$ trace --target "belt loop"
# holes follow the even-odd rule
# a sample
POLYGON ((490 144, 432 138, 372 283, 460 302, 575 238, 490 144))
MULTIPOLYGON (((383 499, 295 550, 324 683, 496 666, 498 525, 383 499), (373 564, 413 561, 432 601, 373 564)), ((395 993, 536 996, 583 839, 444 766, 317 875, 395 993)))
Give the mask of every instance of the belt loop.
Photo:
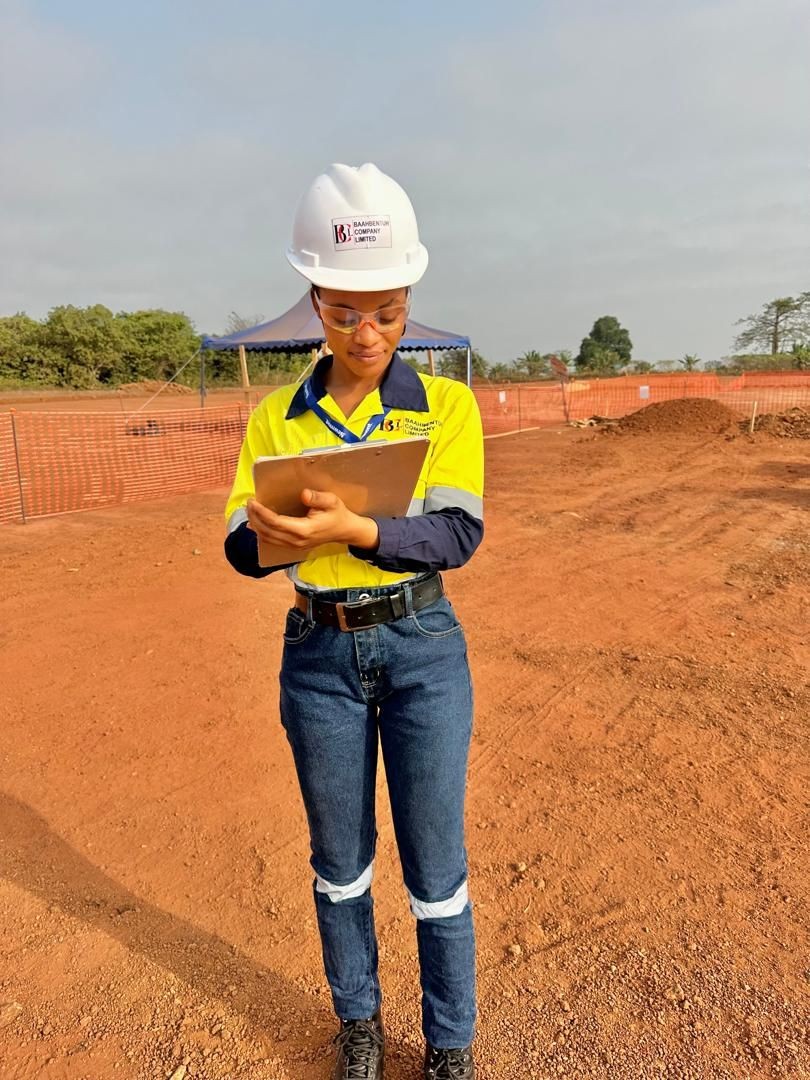
POLYGON ((306 617, 308 622, 314 622, 313 613, 313 594, 308 592, 306 596, 307 602, 307 610, 306 617))
POLYGON ((410 584, 406 582, 402 585, 405 610, 406 617, 410 617, 414 615, 412 588, 410 584))

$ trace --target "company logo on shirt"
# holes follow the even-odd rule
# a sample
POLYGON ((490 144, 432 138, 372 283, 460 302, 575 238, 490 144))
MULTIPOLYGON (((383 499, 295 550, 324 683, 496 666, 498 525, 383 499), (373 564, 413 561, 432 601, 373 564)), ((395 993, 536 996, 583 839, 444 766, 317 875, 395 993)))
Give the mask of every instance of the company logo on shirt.
POLYGON ((402 419, 403 431, 406 436, 419 436, 426 437, 430 435, 434 430, 442 425, 442 420, 436 419, 422 421, 416 420, 410 417, 406 417, 402 419))

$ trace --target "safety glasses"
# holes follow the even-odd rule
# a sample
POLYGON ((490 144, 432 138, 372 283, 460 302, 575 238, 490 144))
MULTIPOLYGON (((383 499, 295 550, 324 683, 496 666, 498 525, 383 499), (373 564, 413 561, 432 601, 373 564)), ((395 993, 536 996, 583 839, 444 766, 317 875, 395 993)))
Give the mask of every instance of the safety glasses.
POLYGON ((405 302, 393 301, 374 311, 369 312, 361 311, 346 307, 325 304, 320 297, 316 297, 317 306, 323 323, 338 332, 345 334, 353 334, 365 323, 369 323, 380 333, 386 333, 401 328, 407 319, 410 307, 410 291, 405 302))

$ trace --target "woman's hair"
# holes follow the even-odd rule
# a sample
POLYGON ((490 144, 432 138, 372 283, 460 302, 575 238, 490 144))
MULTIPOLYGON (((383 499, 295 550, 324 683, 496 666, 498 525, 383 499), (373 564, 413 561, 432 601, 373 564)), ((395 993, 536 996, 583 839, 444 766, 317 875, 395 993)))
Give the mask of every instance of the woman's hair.
MULTIPOLYGON (((320 298, 319 286, 313 283, 310 288, 310 294, 315 297, 320 298)), ((412 286, 406 286, 406 294, 409 298, 412 293, 412 286)))

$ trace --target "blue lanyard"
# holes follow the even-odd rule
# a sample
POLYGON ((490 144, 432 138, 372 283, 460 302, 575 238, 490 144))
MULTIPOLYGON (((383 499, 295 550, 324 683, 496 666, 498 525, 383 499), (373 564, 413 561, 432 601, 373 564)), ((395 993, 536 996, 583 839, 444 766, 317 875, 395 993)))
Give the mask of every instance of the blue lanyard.
POLYGON ((390 411, 390 407, 385 407, 383 412, 372 416, 365 425, 362 434, 358 436, 349 430, 344 424, 330 416, 319 403, 316 397, 309 378, 304 382, 304 391, 306 404, 309 409, 314 412, 330 431, 346 443, 360 443, 366 441, 371 434, 382 424, 390 411))

